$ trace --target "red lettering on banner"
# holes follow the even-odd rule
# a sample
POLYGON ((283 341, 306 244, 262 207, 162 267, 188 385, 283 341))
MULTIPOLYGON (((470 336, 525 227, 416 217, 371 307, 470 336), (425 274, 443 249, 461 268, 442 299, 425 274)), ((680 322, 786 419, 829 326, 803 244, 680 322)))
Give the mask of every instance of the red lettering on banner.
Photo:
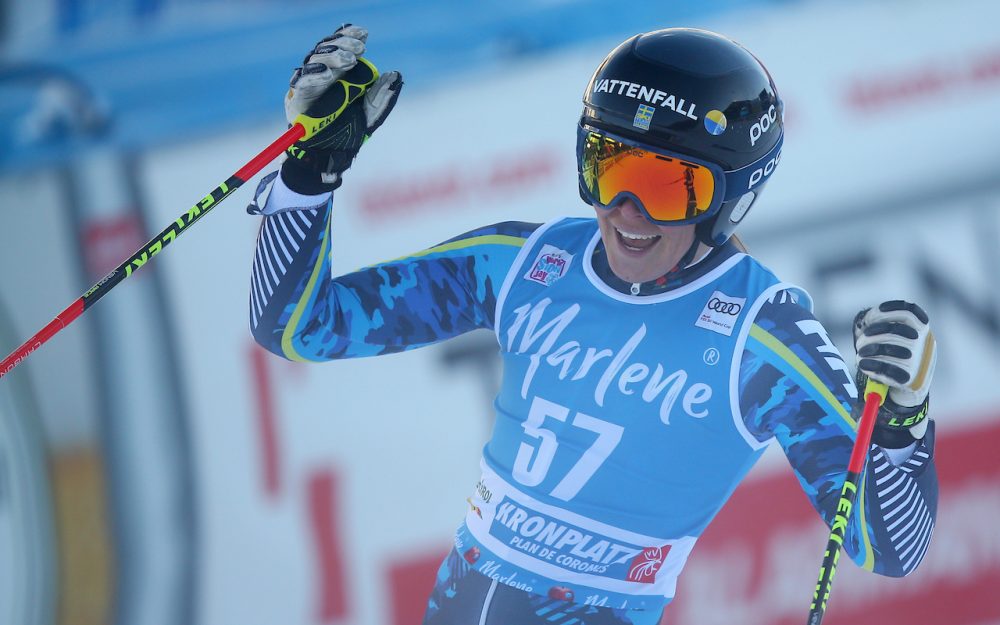
POLYGON ((361 190, 361 211, 370 221, 401 215, 411 216, 423 212, 442 209, 450 204, 456 208, 467 208, 468 203, 505 198, 511 190, 539 186, 554 177, 560 159, 555 150, 547 148, 523 149, 514 155, 497 157, 492 162, 454 164, 441 169, 421 172, 401 178, 397 177, 388 183, 381 179, 376 183, 363 184, 361 190))
POLYGON ((944 96, 949 92, 992 83, 1000 83, 1000 51, 990 51, 965 60, 958 60, 946 67, 942 65, 924 65, 914 68, 907 68, 875 77, 865 77, 854 80, 847 90, 846 100, 849 107, 864 113, 876 112, 889 107, 916 100, 944 96))
MULTIPOLYGON (((1000 621, 1000 604, 987 600, 1000 584, 1000 533, 996 529, 996 519, 1000 517, 1000 463, 996 463, 996 450, 1000 445, 1000 417, 985 425, 949 435, 947 428, 953 421, 941 416, 935 459, 941 487, 937 526, 928 552, 920 567, 904 580, 879 576, 860 569, 846 557, 841 558, 824 625, 883 625, 887 623, 946 623, 950 625, 974 625, 1000 621)), ((701 538, 679 580, 677 597, 667 610, 664 621, 674 625, 725 625, 737 621, 745 625, 798 625, 804 620, 811 600, 828 533, 789 470, 750 480, 741 485, 701 538)))
POLYGON ((349 609, 344 558, 341 539, 342 533, 337 512, 336 503, 339 499, 338 481, 336 473, 331 470, 320 470, 309 475, 307 486, 309 515, 314 542, 319 590, 319 604, 316 611, 318 622, 327 623, 349 617, 349 609))
POLYGON ((974 81, 988 81, 1000 79, 1000 53, 977 60, 972 68, 971 77, 974 81))
POLYGON ((367 217, 378 218, 424 206, 434 205, 453 201, 464 193, 464 184, 456 172, 449 171, 429 174, 425 179, 407 181, 403 180, 391 185, 364 189, 361 204, 362 211, 367 217))

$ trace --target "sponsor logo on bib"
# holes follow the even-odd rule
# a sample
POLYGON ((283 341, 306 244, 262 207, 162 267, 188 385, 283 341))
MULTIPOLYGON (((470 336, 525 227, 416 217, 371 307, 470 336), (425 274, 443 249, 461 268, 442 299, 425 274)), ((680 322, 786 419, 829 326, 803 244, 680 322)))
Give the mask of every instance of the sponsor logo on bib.
POLYGON ((695 324, 698 327, 702 327, 730 337, 745 306, 746 298, 733 297, 719 291, 714 291, 699 316, 695 324))
POLYGON ((565 251, 546 244, 539 253, 529 270, 525 275, 525 279, 549 286, 565 274, 574 256, 565 251))

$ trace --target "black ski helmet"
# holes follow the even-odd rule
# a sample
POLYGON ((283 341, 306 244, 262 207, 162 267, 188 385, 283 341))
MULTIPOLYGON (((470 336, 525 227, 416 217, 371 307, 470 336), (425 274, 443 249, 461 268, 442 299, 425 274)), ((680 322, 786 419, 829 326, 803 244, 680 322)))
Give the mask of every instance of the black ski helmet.
MULTIPOLYGON (((719 165, 725 173, 725 201, 696 225, 697 239, 710 246, 719 246, 730 237, 758 196, 779 161, 784 128, 782 104, 768 70, 749 51, 727 37, 709 31, 687 28, 670 28, 637 35, 617 46, 597 68, 584 95, 580 127, 613 133, 641 144, 681 154, 719 165)), ((582 146, 577 145, 581 195, 588 204, 593 201, 585 189, 581 164, 582 146)))

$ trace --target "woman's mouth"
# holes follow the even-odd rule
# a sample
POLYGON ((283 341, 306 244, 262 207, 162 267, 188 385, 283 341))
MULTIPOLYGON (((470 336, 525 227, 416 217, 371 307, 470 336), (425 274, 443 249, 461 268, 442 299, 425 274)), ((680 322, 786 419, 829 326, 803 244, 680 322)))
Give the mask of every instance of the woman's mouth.
POLYGON ((628 250, 636 252, 641 252, 648 249, 657 243, 661 236, 657 234, 645 234, 626 231, 619 228, 615 227, 616 236, 621 245, 628 250))

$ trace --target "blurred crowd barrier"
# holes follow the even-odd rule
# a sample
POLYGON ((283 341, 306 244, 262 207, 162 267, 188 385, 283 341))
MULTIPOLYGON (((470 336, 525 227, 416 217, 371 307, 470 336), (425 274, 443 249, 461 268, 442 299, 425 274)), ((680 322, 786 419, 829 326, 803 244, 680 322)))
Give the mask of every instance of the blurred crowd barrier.
MULTIPOLYGON (((434 576, 477 480, 479 452, 490 430, 499 370, 494 337, 486 331, 406 354, 317 365, 284 362, 253 345, 248 329, 249 276, 258 220, 243 213, 256 179, 0 383, 0 400, 14 390, 33 407, 0 402, 0 463, 0 489, 0 623, 400 625, 418 623, 434 576), (27 422, 46 430, 12 449, 6 425, 27 422), (15 547, 31 565, 7 566, 6 549, 15 547), (26 523, 12 511, 27 511, 44 521, 26 523), (14 457, 30 448, 36 459, 14 457)), ((786 105, 787 138, 778 173, 740 231, 750 250, 780 275, 811 291, 819 317, 850 361, 853 313, 882 299, 909 298, 928 309, 941 348, 931 405, 937 424, 941 499, 934 539, 923 566, 906 580, 877 578, 842 561, 826 620, 827 624, 997 625, 1000 609, 989 593, 1000 584, 1000 462, 996 461, 1000 438, 1000 146, 1000 38, 994 28, 1000 6, 987 0, 953 2, 801 3, 728 13, 690 23, 728 34, 748 46, 769 67, 786 105)), ((577 198, 574 129, 586 80, 616 39, 518 60, 433 89, 405 91, 393 116, 365 148, 335 199, 333 265, 341 272, 425 248, 475 227, 502 220, 538 221, 591 211, 577 198)), ((285 125, 278 109, 271 124, 142 151, 92 150, 69 164, 0 176, 0 204, 10 219, 0 233, 2 343, 10 350, 277 136, 285 125)), ((827 535, 778 453, 768 453, 696 547, 663 622, 671 625, 792 624, 805 619, 827 535)))

